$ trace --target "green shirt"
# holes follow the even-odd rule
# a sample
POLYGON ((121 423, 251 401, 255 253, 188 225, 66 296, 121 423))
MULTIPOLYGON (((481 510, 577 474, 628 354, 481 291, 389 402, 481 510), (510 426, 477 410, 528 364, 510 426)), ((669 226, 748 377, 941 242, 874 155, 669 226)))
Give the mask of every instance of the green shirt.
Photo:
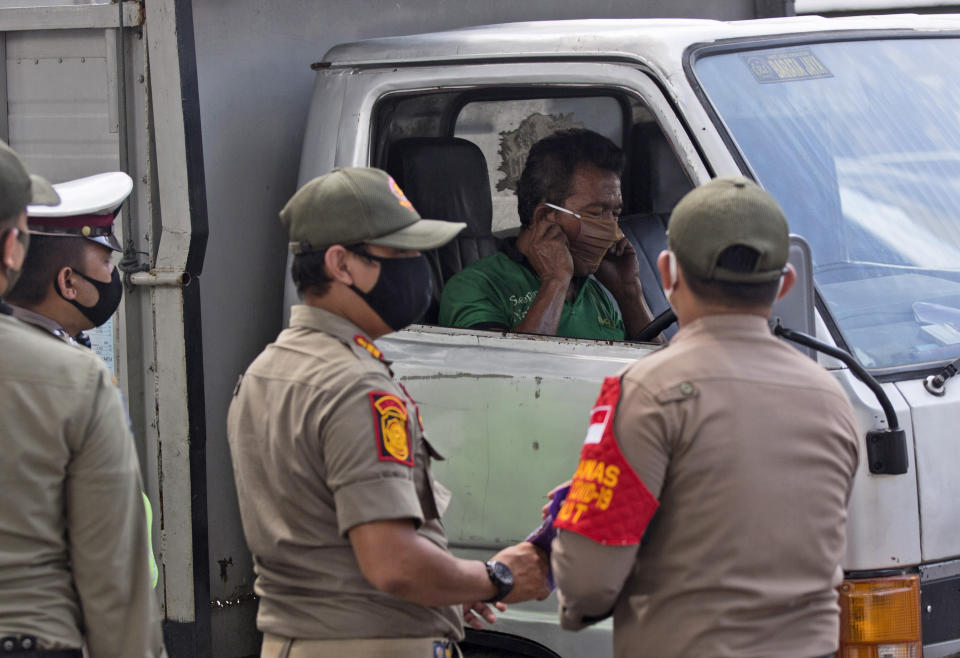
MULTIPOLYGON (((466 328, 489 323, 513 328, 524 319, 540 288, 541 280, 531 269, 513 260, 501 251, 474 263, 451 278, 443 288, 438 321, 441 325, 466 328)), ((556 336, 610 340, 624 340, 626 336, 625 327, 616 306, 600 285, 592 277, 584 280, 573 302, 565 300, 556 336)))

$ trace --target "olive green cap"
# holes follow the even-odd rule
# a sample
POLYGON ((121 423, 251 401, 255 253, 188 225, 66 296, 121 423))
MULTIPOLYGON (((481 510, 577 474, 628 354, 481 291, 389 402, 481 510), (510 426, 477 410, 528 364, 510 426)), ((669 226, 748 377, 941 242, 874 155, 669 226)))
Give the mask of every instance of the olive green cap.
POLYGON ((700 279, 739 283, 760 283, 774 281, 780 277, 789 257, 789 228, 783 212, 774 198, 750 179, 740 176, 715 179, 687 193, 674 208, 668 224, 668 248, 676 254, 677 259, 685 271, 700 279), (737 245, 748 247, 759 253, 753 272, 736 272, 717 266, 717 259, 724 250, 737 245))
POLYGON ((280 213, 280 220, 288 230, 291 252, 297 254, 320 250, 335 244, 347 245, 365 243, 401 249, 422 250, 433 249, 447 243, 465 227, 464 223, 422 219, 395 181, 384 171, 374 168, 343 168, 311 180, 295 193, 280 213))
POLYGON ((8 218, 23 212, 28 204, 47 205, 55 205, 60 202, 60 198, 49 182, 42 177, 29 174, 17 153, 0 139, 0 219, 8 218))

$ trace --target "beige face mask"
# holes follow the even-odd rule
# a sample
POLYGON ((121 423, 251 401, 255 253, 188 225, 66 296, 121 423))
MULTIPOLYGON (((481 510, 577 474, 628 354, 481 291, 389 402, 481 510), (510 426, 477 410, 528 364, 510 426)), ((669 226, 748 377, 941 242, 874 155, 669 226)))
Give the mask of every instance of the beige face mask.
POLYGON ((582 216, 579 221, 580 230, 578 235, 570 244, 571 255, 575 262, 582 264, 588 271, 593 272, 598 268, 608 250, 625 237, 618 223, 611 219, 582 216))

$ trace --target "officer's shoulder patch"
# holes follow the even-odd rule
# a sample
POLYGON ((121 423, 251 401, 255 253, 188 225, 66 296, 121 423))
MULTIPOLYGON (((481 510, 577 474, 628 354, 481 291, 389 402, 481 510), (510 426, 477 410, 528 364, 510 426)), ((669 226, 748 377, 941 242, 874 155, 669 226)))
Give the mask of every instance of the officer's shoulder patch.
POLYGON ((685 381, 658 392, 654 397, 658 403, 663 404, 680 401, 696 397, 700 394, 696 385, 689 381, 685 381))
POLYGON ((353 339, 356 344, 368 352, 377 359, 383 360, 382 352, 367 338, 360 334, 356 334, 353 339))
POLYGON ((408 423, 408 412, 405 402, 399 397, 391 393, 380 391, 373 391, 368 394, 374 419, 375 431, 377 440, 378 460, 383 461, 393 461, 410 467, 414 467, 414 458, 410 433, 408 423))

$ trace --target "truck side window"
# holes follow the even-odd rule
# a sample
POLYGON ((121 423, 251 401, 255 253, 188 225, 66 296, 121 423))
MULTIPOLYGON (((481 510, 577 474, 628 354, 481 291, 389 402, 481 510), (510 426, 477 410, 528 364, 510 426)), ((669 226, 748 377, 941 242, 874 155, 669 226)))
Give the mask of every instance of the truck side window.
POLYGON ((540 98, 509 100, 484 100, 467 103, 458 114, 454 128, 454 135, 470 141, 479 146, 487 161, 493 209, 493 230, 495 234, 509 233, 518 228, 515 189, 530 147, 539 140, 561 130, 572 128, 585 128, 603 134, 623 149, 626 119, 620 100, 610 96, 540 98))
POLYGON ((453 242, 429 254, 434 271, 434 302, 423 323, 436 325, 442 287, 450 277, 480 259, 509 248, 508 242, 520 230, 515 189, 530 147, 542 138, 568 128, 586 128, 606 136, 625 151, 627 163, 623 176, 624 221, 621 228, 637 250, 641 281, 654 314, 667 308, 654 262, 665 244, 666 219, 675 202, 693 186, 654 117, 639 99, 600 89, 585 95, 582 88, 565 90, 553 87, 536 96, 537 90, 497 89, 442 91, 384 97, 375 111, 374 163, 391 173, 424 217, 466 222, 468 226, 453 242))

